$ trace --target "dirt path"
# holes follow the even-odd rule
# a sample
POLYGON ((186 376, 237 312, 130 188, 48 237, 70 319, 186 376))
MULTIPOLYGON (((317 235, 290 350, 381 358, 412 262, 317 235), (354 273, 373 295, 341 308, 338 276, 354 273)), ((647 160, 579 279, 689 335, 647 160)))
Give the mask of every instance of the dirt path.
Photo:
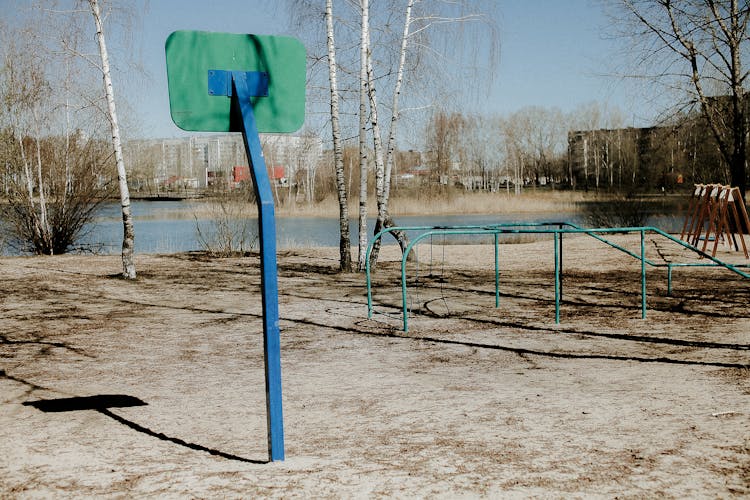
POLYGON ((138 256, 139 280, 120 281, 118 257, 0 258, 0 497, 259 497, 571 497, 747 497, 750 493, 750 283, 718 270, 686 269, 675 272, 673 297, 667 296, 664 271, 648 272, 648 317, 640 318, 640 265, 583 238, 567 242, 560 325, 555 324, 549 241, 501 246, 501 307, 495 310, 491 247, 463 246, 420 249, 420 270, 409 270, 410 332, 401 331, 398 264, 391 248, 374 275, 376 314, 368 320, 363 276, 336 274, 336 249, 298 250, 279 257, 286 461, 267 464, 258 258, 207 259, 198 255, 138 256), (50 408, 38 402, 75 397, 50 408))

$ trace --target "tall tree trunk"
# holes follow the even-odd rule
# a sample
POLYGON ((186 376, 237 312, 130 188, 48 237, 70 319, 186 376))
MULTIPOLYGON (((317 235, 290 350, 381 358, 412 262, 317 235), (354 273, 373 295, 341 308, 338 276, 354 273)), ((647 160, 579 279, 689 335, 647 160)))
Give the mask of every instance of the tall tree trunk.
MULTIPOLYGON (((733 143, 734 145, 730 168, 730 174, 733 185, 738 187, 743 198, 745 199, 747 183, 746 174, 747 146, 747 136, 748 130, 746 118, 745 94, 743 84, 745 77, 742 73, 741 54, 741 47, 742 37, 746 35, 746 30, 740 26, 737 0, 732 0, 731 5, 730 20, 731 26, 729 30, 725 30, 730 41, 731 64, 730 79, 732 91, 733 121, 732 125, 734 137, 733 143)), ((715 7, 713 1, 711 5, 715 7)))
POLYGON ((359 147, 360 169, 359 214, 358 251, 358 272, 364 271, 366 266, 366 249, 368 244, 367 225, 368 170, 367 137, 367 103, 368 99, 367 90, 367 65, 369 19, 369 0, 360 0, 361 18, 360 61, 360 92, 359 115, 359 147))
MULTIPOLYGON (((368 49, 366 53, 367 88, 370 110, 370 118, 372 127, 373 141, 373 146, 375 161, 375 185, 378 216, 374 233, 376 234, 382 229, 381 214, 384 213, 384 191, 385 170, 383 150, 378 112, 374 74, 372 62, 372 55, 370 37, 368 29, 367 38, 367 45, 368 49)), ((374 263, 377 257, 377 253, 370 255, 370 264, 374 263)), ((378 247, 379 240, 375 243, 378 247)))
POLYGON ((385 169, 382 142, 380 130, 374 73, 372 62, 372 56, 370 36, 368 29, 367 36, 366 67, 367 81, 367 93, 369 102, 370 114, 370 120, 372 128, 374 157, 375 161, 375 180, 376 198, 378 209, 378 215, 382 210, 384 199, 384 183, 385 169))
POLYGON ((28 197, 29 209, 29 213, 33 223, 33 229, 35 237, 40 240, 42 236, 42 231, 37 214, 34 201, 33 184, 33 178, 23 142, 23 135, 21 134, 19 128, 18 137, 19 145, 22 163, 23 163, 25 181, 28 197))
POLYGON ((334 39, 332 0, 326 0, 326 18, 327 40, 329 75, 331 95, 331 123, 336 182, 339 206, 339 219, 340 239, 339 243, 340 257, 340 270, 347 272, 352 270, 347 187, 344 172, 343 150, 339 117, 339 99, 337 83, 336 53, 334 39))
POLYGON ((98 0, 88 0, 96 27, 96 36, 102 63, 103 80, 108 107, 108 111, 111 128, 112 140, 118 176, 123 223, 124 230, 122 248, 123 277, 130 279, 136 279, 136 271, 134 261, 134 230, 126 172, 123 158, 119 128, 114 97, 107 51, 98 0))
POLYGON ((36 127, 36 134, 35 141, 36 163, 38 182, 39 199, 40 219, 41 233, 43 245, 45 250, 49 255, 53 255, 54 251, 52 241, 52 237, 49 224, 44 181, 42 169, 41 148, 40 138, 41 134, 39 127, 39 121, 36 110, 33 110, 33 116, 36 127))
MULTIPOLYGON (((744 200, 745 197, 747 180, 746 173, 747 137, 748 129, 745 114, 744 91, 743 82, 747 75, 743 73, 741 59, 742 41, 746 35, 747 13, 740 13, 738 0, 731 0, 729 5, 728 20, 715 1, 709 0, 708 4, 717 23, 723 33, 730 57, 725 61, 728 68, 728 81, 731 91, 732 118, 731 123, 731 152, 722 151, 729 165, 731 184, 739 188, 744 200), (741 15, 745 16, 741 22, 741 15)), ((743 12, 747 7, 743 1, 743 12)))
MULTIPOLYGON (((404 27, 401 41, 400 56, 395 87, 393 92, 391 122, 388 140, 386 148, 386 156, 382 182, 382 188, 378 193, 378 213, 374 233, 378 233, 386 227, 386 221, 391 226, 395 225, 388 215, 388 207, 390 196, 391 177, 395 155, 397 125, 399 117, 399 104, 400 90, 402 86, 406 53, 411 21, 411 13, 415 0, 408 0, 405 13, 404 27)), ((374 244, 370 260, 371 268, 377 262, 381 240, 377 240, 374 244)), ((401 248, 405 249, 408 244, 405 233, 398 231, 393 233, 399 242, 401 248)), ((370 71, 368 77, 370 86, 374 88, 374 80, 370 71)))
MULTIPOLYGON (((725 1, 707 0, 697 3, 665 1, 657 2, 664 17, 651 18, 655 11, 641 11, 635 1, 622 0, 628 11, 654 36, 656 42, 686 61, 690 68, 689 78, 701 105, 701 110, 715 139, 722 158, 729 168, 732 184, 740 188, 743 196, 746 188, 747 123, 745 119, 744 90, 743 84, 746 77, 741 61, 743 43, 747 38, 748 13, 745 1, 731 0, 725 1), (719 99, 708 96, 703 82, 709 82, 709 92, 715 83, 726 84, 730 89, 731 115, 727 121, 726 108, 719 99), (709 75, 705 73, 705 66, 714 67, 709 75)), ((658 55, 661 51, 649 46, 648 51, 658 55)), ((638 38, 644 38, 640 32, 638 38)))

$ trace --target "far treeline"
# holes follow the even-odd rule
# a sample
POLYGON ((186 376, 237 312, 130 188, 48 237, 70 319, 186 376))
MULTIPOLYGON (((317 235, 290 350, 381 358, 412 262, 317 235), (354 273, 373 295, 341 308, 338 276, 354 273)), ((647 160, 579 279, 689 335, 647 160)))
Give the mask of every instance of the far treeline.
MULTIPOLYGON (((644 128, 624 127, 621 113, 616 109, 607 109, 596 103, 590 103, 568 116, 558 110, 538 107, 522 109, 508 117, 490 117, 438 111, 431 116, 424 137, 425 151, 396 151, 391 191, 393 196, 401 197, 439 195, 449 190, 505 192, 517 195, 531 187, 629 195, 658 192, 691 191, 694 183, 733 183, 731 173, 702 114, 697 111, 673 116, 668 124, 644 128), (585 123, 598 127, 585 129, 576 127, 585 123)), ((327 151, 316 169, 316 199, 321 200, 335 193, 332 154, 327 151)), ((352 147, 344 149, 345 176, 350 184, 358 185, 359 171, 349 168, 357 157, 359 149, 352 147)), ((374 189, 374 180, 370 179, 370 190, 374 189)))
MULTIPOLYGON (((556 109, 529 107, 503 117, 462 113, 460 105, 468 100, 480 101, 498 67, 502 31, 497 24, 503 6, 493 0, 286 0, 275 5, 278 13, 289 13, 290 31, 302 40, 308 51, 308 123, 304 133, 321 137, 329 150, 307 175, 316 192, 303 198, 308 202, 335 194, 339 210, 341 270, 353 269, 349 232, 349 207, 357 207, 358 254, 355 268, 363 270, 369 237, 393 221, 388 209, 392 193, 407 197, 409 192, 490 191, 520 194, 529 186, 626 193, 668 190, 695 182, 719 182, 737 186, 744 196, 747 183, 748 100, 746 93, 748 72, 742 62, 750 43, 747 31, 750 6, 738 0, 617 0, 604 4, 613 18, 608 33, 620 41, 625 58, 619 76, 644 82, 644 100, 668 94, 674 98, 663 109, 661 121, 648 128, 631 128, 619 110, 592 102, 567 115, 556 109), (368 197, 375 196, 376 227, 368 227, 368 197), (397 144, 415 144, 413 151, 400 151, 397 144)), ((95 18, 99 51, 92 51, 90 19, 84 24, 78 0, 39 2, 28 13, 27 24, 2 27, 0 82, 0 186, 6 239, 34 253, 62 253, 75 247, 77 228, 85 226, 98 202, 119 186, 126 236, 123 247, 124 276, 135 277, 135 269, 126 265, 126 253, 132 254, 133 234, 128 232, 129 202, 127 179, 135 167, 124 164, 111 89, 119 83, 110 79, 102 18, 114 34, 129 32, 134 14, 145 7, 137 2, 106 2, 107 11, 99 17, 97 0, 87 1, 95 18), (53 239, 59 224, 70 224, 72 231, 58 231, 60 242, 34 243, 45 227, 53 239), (92 52, 101 54, 101 64, 93 64, 92 52)), ((119 48, 120 69, 127 67, 128 51, 119 48)))

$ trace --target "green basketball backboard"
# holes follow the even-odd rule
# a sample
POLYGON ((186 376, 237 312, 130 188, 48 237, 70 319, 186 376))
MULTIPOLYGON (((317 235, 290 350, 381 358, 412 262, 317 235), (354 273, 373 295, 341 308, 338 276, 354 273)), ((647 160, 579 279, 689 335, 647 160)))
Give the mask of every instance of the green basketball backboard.
POLYGON ((267 95, 251 98, 258 132, 290 133, 298 130, 303 125, 305 106, 305 48, 299 41, 290 37, 206 32, 200 31, 176 31, 169 36, 165 44, 171 118, 177 126, 184 130, 225 132, 234 131, 230 125, 231 99, 222 95, 212 95, 209 91, 209 72, 222 71, 248 71, 267 73, 267 95))

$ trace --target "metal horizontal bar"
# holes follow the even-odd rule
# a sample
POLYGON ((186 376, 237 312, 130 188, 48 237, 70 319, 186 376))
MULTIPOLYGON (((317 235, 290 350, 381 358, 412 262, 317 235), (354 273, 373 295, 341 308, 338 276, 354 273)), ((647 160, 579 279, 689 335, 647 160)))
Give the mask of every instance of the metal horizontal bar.
POLYGON ((393 231, 425 231, 409 243, 402 256, 401 276, 402 282, 402 299, 404 330, 408 329, 406 306, 406 294, 405 271, 408 254, 417 243, 430 236, 439 235, 526 234, 586 234, 640 261, 642 266, 665 267, 670 268, 670 279, 672 267, 723 267, 746 279, 750 279, 750 273, 743 272, 740 268, 748 268, 748 265, 736 265, 722 261, 658 228, 649 226, 609 228, 582 228, 570 222, 542 222, 538 223, 501 223, 493 225, 469 226, 401 226, 386 228, 376 234, 368 246, 366 254, 366 270, 368 317, 373 314, 370 266, 370 254, 376 240, 393 231), (640 255, 610 241, 599 235, 604 234, 622 233, 627 234, 640 232, 642 236, 646 232, 657 234, 713 262, 711 263, 673 263, 659 264, 645 258, 642 240, 640 255), (544 227, 546 226, 559 226, 556 228, 544 227))

